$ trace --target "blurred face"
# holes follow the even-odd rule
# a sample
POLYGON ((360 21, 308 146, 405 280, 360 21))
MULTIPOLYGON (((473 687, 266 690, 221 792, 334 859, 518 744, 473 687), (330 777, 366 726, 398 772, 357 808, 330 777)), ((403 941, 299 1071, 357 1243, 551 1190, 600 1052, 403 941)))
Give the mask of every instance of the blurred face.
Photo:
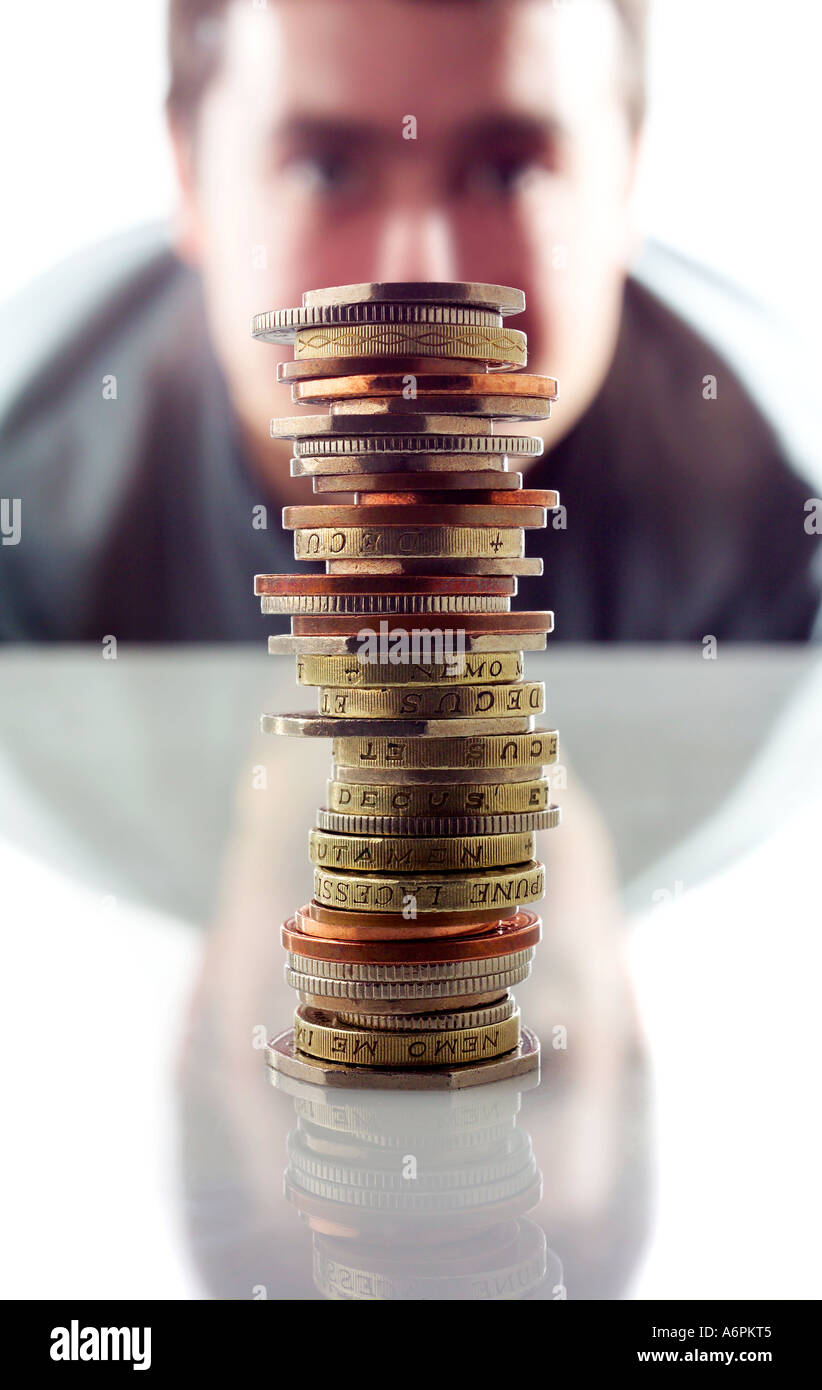
POLYGON ((273 383, 273 363, 292 354, 256 344, 248 333, 252 313, 297 304, 308 288, 368 280, 479 280, 523 288, 527 313, 510 324, 528 331, 530 370, 559 377, 561 398, 545 437, 549 445, 572 425, 597 390, 611 358, 631 237, 628 204, 635 156, 622 89, 621 30, 609 0, 486 0, 485 4, 404 0, 269 0, 267 7, 229 5, 218 73, 204 94, 191 143, 177 141, 183 193, 182 248, 202 269, 213 339, 250 442, 272 458, 267 419, 289 409, 287 392, 273 383))

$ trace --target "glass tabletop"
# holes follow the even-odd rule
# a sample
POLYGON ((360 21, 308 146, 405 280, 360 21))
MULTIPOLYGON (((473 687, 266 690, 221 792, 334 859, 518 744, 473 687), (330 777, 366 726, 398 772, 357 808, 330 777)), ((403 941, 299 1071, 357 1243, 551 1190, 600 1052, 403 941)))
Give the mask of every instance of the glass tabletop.
POLYGON ((822 663, 810 648, 722 648, 710 659, 694 648, 571 648, 527 655, 526 675, 547 681, 547 721, 560 730, 559 762, 549 770, 562 825, 538 835, 548 879, 533 975, 514 991, 525 1023, 541 1042, 540 1072, 450 1091, 327 1087, 270 1073, 264 1041, 290 1025, 295 999, 284 980, 280 925, 312 896, 307 839, 331 769, 328 741, 276 738, 259 732, 261 713, 311 708, 313 692, 296 687, 292 662, 248 648, 124 648, 110 661, 96 647, 15 648, 0 656, 0 846, 6 963, 2 1014, 13 1125, 5 1156, 7 1278, 15 1296, 443 1299, 818 1296, 819 1045, 815 1024, 820 957, 817 876, 822 818, 822 663))

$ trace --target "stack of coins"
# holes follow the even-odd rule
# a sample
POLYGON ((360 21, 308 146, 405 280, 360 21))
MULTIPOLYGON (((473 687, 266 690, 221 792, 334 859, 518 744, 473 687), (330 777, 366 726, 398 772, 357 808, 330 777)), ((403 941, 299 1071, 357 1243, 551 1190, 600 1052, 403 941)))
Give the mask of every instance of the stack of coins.
POLYGON ((544 648, 553 614, 510 610, 519 575, 541 574, 541 560, 524 558, 524 531, 544 525, 558 494, 525 489, 513 462, 542 453, 542 438, 510 433, 512 422, 547 420, 557 382, 525 373, 526 335, 502 323, 525 306, 516 289, 473 283, 394 283, 346 286, 307 292, 300 307, 255 316, 251 331, 261 341, 294 343, 294 359, 277 370, 306 414, 271 421, 271 437, 295 441, 291 475, 311 477, 319 502, 283 508, 297 560, 325 562, 325 574, 255 576, 263 614, 291 615, 291 633, 270 637, 269 652, 296 654, 298 683, 318 688, 318 712, 262 716, 265 732, 332 739, 333 772, 310 842, 315 893, 283 926, 287 980, 300 995, 293 1028, 268 1044, 268 1063, 294 1076, 328 1083, 460 1086, 520 1073, 538 1064, 538 1043, 521 1024, 511 989, 528 975, 542 924, 530 906, 544 895, 544 870, 535 853, 535 832, 558 823, 544 770, 557 756, 557 732, 534 726, 545 705, 543 684, 523 679, 523 651, 544 648))

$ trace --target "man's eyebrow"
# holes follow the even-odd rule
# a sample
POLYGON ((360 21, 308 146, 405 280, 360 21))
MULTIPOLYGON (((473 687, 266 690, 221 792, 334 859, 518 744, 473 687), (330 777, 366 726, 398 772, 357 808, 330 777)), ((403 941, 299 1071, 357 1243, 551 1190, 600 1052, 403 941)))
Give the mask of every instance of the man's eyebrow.
POLYGON ((568 134, 565 125, 556 116, 543 116, 506 112, 490 112, 461 125, 456 133, 461 140, 467 143, 489 143, 507 140, 529 142, 533 144, 558 141, 568 134))
POLYGON ((329 117, 306 114, 296 114, 287 117, 273 129, 272 134, 279 140, 297 145, 315 146, 320 145, 344 145, 349 148, 379 147, 383 145, 396 144, 396 133, 380 126, 338 117, 329 117))

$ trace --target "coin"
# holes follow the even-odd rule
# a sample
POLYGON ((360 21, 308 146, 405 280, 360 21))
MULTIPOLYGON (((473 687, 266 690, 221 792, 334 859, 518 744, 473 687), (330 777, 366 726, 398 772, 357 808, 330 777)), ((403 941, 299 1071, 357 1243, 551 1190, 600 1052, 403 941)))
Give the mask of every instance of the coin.
MULTIPOLYGON (((327 357, 277 363, 276 380, 281 383, 344 377, 354 370, 363 373, 384 373, 386 369, 386 360, 380 357, 373 358, 361 357, 354 363, 351 358, 332 358, 327 357)), ((405 374, 446 373, 466 373, 466 363, 464 359, 448 359, 444 358, 396 355, 389 360, 392 372, 405 374)), ((472 375, 497 375, 503 368, 497 364, 482 364, 472 366, 472 375)))
POLYGON ((336 1001, 354 1009, 359 1005, 371 1011, 400 1011, 411 1013, 440 1007, 445 1010, 460 1007, 472 1007, 478 1004, 489 1002, 527 979, 531 969, 531 960, 503 964, 497 971, 429 981, 420 979, 404 983, 389 981, 362 981, 303 973, 286 964, 284 974, 285 982, 308 1001, 318 1001, 317 1007, 329 1008, 336 1001))
POLYGON ((433 738, 444 734, 467 737, 476 733, 492 733, 500 736, 529 734, 534 723, 530 716, 499 717, 489 721, 483 718, 440 718, 426 717, 400 720, 353 718, 326 716, 311 712, 289 714, 265 714, 260 717, 261 732, 290 737, 331 738, 336 742, 347 737, 383 736, 389 739, 395 735, 417 739, 423 736, 433 738))
POLYGON ((423 578, 401 577, 392 580, 369 576, 347 578, 320 574, 257 574, 254 581, 254 592, 257 596, 283 594, 358 594, 371 595, 375 593, 406 594, 437 594, 511 595, 516 592, 515 580, 506 577, 482 578, 462 576, 440 576, 423 578))
POLYGON ((359 835, 326 831, 315 828, 309 833, 309 857, 314 864, 342 869, 408 872, 435 869, 442 870, 501 866, 521 863, 534 857, 536 849, 534 832, 528 832, 482 835, 460 835, 447 837, 359 835))
MULTIPOLYGON (((389 685, 404 686, 455 685, 465 683, 489 683, 520 681, 523 674, 523 654, 519 651, 477 654, 466 653, 457 671, 452 670, 444 663, 417 663, 413 664, 361 663, 357 657, 303 656, 297 658, 297 681, 301 684, 316 686, 334 686, 389 685)), ((465 582, 501 582, 493 580, 469 580, 465 582)))
POLYGON ((542 766, 526 764, 488 769, 482 765, 457 768, 413 768, 377 767, 366 761, 363 766, 334 765, 334 777, 338 782, 364 784, 374 783, 401 786, 431 786, 438 788, 450 784, 471 784, 476 791, 489 783, 518 783, 540 780, 543 776, 542 766))
MULTIPOLYGON (((368 559, 356 558, 327 560, 327 573, 338 575, 354 575, 368 573, 383 575, 427 576, 435 574, 518 577, 537 577, 543 574, 543 560, 539 557, 502 558, 413 557, 368 559)), ((523 645, 523 649, 534 650, 544 648, 545 642, 540 642, 535 646, 523 645)), ((472 650, 491 650, 485 646, 475 646, 472 650)))
POLYGON ((454 725, 454 732, 447 737, 421 737, 407 734, 401 729, 387 736, 343 735, 333 738, 333 756, 335 764, 360 767, 367 766, 387 768, 460 768, 464 767, 485 768, 545 765, 556 760, 558 741, 556 730, 541 729, 513 735, 479 732, 469 737, 460 737, 454 725))
MULTIPOLYGON (((363 641, 357 636, 296 636, 291 633, 270 635, 268 639, 268 650, 271 655, 286 653, 302 656, 309 655, 325 656, 351 654, 363 657, 363 641)), ((546 633, 500 635, 465 633, 460 643, 465 653, 500 652, 510 652, 545 649, 546 644, 546 633)), ((424 636, 420 641, 420 657, 425 661, 437 654, 436 644, 429 641, 427 651, 424 636)), ((454 654, 454 669, 460 670, 463 657, 457 650, 454 654)))
POLYGON ((421 373, 401 371, 381 372, 361 372, 355 375, 344 375, 318 380, 299 381, 292 388, 292 401, 325 404, 342 399, 398 396, 407 399, 410 387, 427 395, 492 396, 520 396, 556 400, 558 393, 558 384, 554 379, 525 373, 449 372, 431 372, 423 361, 421 373))
POLYGON ((544 811, 507 813, 472 817, 412 817, 393 815, 347 814, 320 809, 317 814, 318 829, 340 834, 408 837, 486 835, 498 835, 554 828, 559 822, 559 808, 554 806, 544 811))
POLYGON ((354 783, 331 779, 327 785, 328 810, 323 814, 388 818, 427 818, 438 817, 444 821, 468 817, 532 814, 545 814, 550 788, 546 777, 531 780, 514 782, 446 783, 421 784, 417 782, 400 784, 354 783))
POLYGON ((545 683, 520 681, 514 684, 431 685, 425 688, 400 686, 340 687, 324 687, 317 692, 319 713, 337 716, 384 718, 431 716, 487 717, 521 713, 534 714, 544 712, 545 683))
POLYGON ((408 431, 404 433, 363 433, 359 436, 351 435, 299 438, 294 441, 293 452, 296 457, 316 457, 346 455, 378 455, 382 461, 392 454, 411 455, 461 455, 464 459, 473 455, 482 456, 484 467, 490 467, 487 456, 495 455, 536 457, 542 454, 545 445, 539 436, 481 433, 475 429, 470 431, 430 433, 408 431))
POLYGON ((525 307, 525 297, 521 290, 511 287, 475 282, 362 282, 307 291, 302 296, 303 304, 309 307, 373 302, 448 304, 463 305, 494 310, 504 316, 521 313, 525 307))
POLYGON ((297 594, 269 595, 261 597, 261 614, 266 615, 288 615, 311 616, 329 615, 426 614, 452 613, 461 614, 480 612, 506 612, 510 610, 510 599, 504 596, 492 596, 449 594, 373 594, 297 594))
POLYGON ((467 1008, 451 1012, 443 1011, 431 1011, 415 1014, 386 1014, 349 1011, 330 1012, 326 1021, 332 1026, 337 1025, 403 1031, 439 1031, 464 1027, 480 1027, 499 1022, 511 1016, 515 1008, 513 997, 509 995, 496 1003, 479 1008, 467 1008))
POLYGON ((446 487, 449 475, 475 474, 478 478, 490 472, 502 478, 506 473, 510 459, 506 453, 489 451, 479 453, 432 451, 409 454, 405 452, 373 451, 367 454, 295 454, 290 461, 290 476, 313 476, 316 486, 318 478, 350 476, 352 490, 358 485, 366 486, 365 479, 371 473, 397 475, 396 481, 406 474, 414 474, 415 486, 421 478, 433 478, 446 487))
POLYGON ((353 477, 349 474, 313 476, 312 485, 315 494, 354 492, 356 504, 362 502, 364 497, 373 492, 388 495, 392 487, 414 488, 420 501, 425 500, 429 493, 458 492, 462 501, 466 492, 472 493, 468 500, 481 500, 480 492, 494 490, 522 491, 523 474, 517 472, 480 470, 472 472, 462 471, 439 471, 415 472, 413 476, 401 482, 397 475, 389 472, 372 473, 362 472, 353 477))
POLYGON ((508 1020, 482 1028, 451 1030, 420 1036, 337 1027, 329 1028, 315 1023, 299 1006, 295 1012, 294 1023, 295 1043, 298 1049, 312 1055, 357 1065, 365 1063, 372 1066, 424 1066, 473 1060, 500 1055, 514 1048, 520 1040, 520 1018, 517 1010, 508 1020))
POLYGON ((296 559, 309 560, 380 557, 401 559, 411 557, 452 558, 487 556, 492 558, 521 557, 524 550, 524 534, 522 528, 514 526, 441 526, 398 524, 386 526, 360 524, 349 527, 307 527, 294 530, 294 554, 296 559))
POLYGON ((358 439, 362 436, 396 436, 403 440, 403 449, 408 446, 403 436, 425 435, 456 436, 493 436, 493 423, 491 419, 465 414, 428 413, 378 414, 363 411, 357 414, 350 413, 271 418, 269 425, 270 438, 318 442, 328 438, 358 439))
POLYGON ((508 905, 523 906, 540 900, 544 892, 544 866, 537 861, 509 869, 493 869, 473 871, 469 874, 384 875, 330 870, 314 868, 314 895, 322 904, 359 911, 399 912, 410 907, 419 912, 451 911, 475 908, 496 908, 508 905))
MULTIPOLYGON (((514 507, 533 508, 543 511, 555 508, 559 502, 559 494, 553 490, 541 489, 498 490, 492 485, 488 490, 472 489, 469 496, 461 495, 456 504, 460 506, 514 507)), ((408 489, 396 490, 392 493, 378 494, 373 490, 364 495, 362 502, 358 504, 364 507, 396 505, 405 508, 411 505, 449 505, 451 498, 435 499, 424 491, 415 492, 419 482, 416 478, 409 481, 408 489)))
POLYGON ((292 343, 296 333, 330 325, 383 324, 440 325, 448 328, 467 325, 475 327, 498 328, 502 325, 499 311, 479 306, 447 305, 415 303, 362 302, 346 304, 328 304, 279 309, 253 315, 251 322, 251 334, 257 340, 272 343, 292 343))
POLYGON ((372 985, 377 984, 389 987, 433 985, 443 986, 446 992, 459 980, 470 982, 531 964, 533 959, 533 949, 523 949, 513 953, 509 952, 493 957, 451 957, 437 963, 427 959, 421 962, 377 963, 352 959, 339 960, 288 954, 287 967, 297 973, 309 975, 313 978, 372 985))
MULTIPOLYGON (((423 947, 432 946, 438 941, 486 934, 500 925, 517 918, 516 908, 480 909, 428 913, 417 912, 415 916, 386 912, 372 912, 366 913, 332 909, 313 900, 308 906, 297 911, 294 920, 300 932, 320 943, 331 943, 338 953, 343 944, 354 959, 359 948, 372 948, 398 942, 403 942, 403 958, 414 959, 413 950, 414 941, 422 943, 423 947)), ((336 958, 331 950, 325 954, 327 958, 336 958)))
POLYGON ((393 937, 341 940, 331 935, 339 918, 358 918, 359 914, 345 914, 313 904, 303 907, 281 927, 281 940, 285 950, 310 959, 339 960, 343 950, 347 961, 362 961, 375 964, 423 962, 427 964, 504 956, 535 947, 541 936, 541 918, 530 909, 523 909, 504 919, 486 920, 488 914, 480 913, 474 915, 439 913, 435 917, 446 919, 443 928, 448 926, 452 917, 462 918, 456 925, 464 934, 443 936, 433 939, 421 939, 409 933, 409 920, 390 914, 370 914, 369 921, 382 917, 403 935, 393 937), (334 922, 317 921, 319 914, 334 918, 334 922), (328 935, 317 935, 317 928, 323 928, 328 935))
POLYGON ((428 394, 424 377, 420 382, 422 389, 414 396, 370 396, 366 398, 332 400, 329 407, 333 418, 361 417, 366 415, 391 416, 424 415, 433 419, 439 412, 450 411, 454 417, 477 416, 494 420, 515 420, 520 421, 547 420, 551 414, 551 401, 543 396, 466 395, 462 394, 428 394))
POLYGON ((380 637, 386 642, 394 640, 400 633, 409 632, 413 641, 431 640, 431 633, 491 634, 503 636, 507 634, 547 633, 553 630, 553 614, 549 610, 453 613, 447 611, 427 616, 437 620, 435 629, 421 626, 426 621, 426 615, 397 612, 390 615, 391 627, 389 631, 387 620, 379 620, 379 631, 364 624, 364 615, 292 616, 292 632, 295 636, 320 635, 360 635, 363 642, 370 638, 376 644, 380 637), (386 621, 386 629, 383 630, 381 622, 386 621))
POLYGON ((542 505, 530 506, 517 504, 517 494, 504 494, 506 504, 484 506, 480 504, 442 503, 379 505, 370 501, 359 506, 342 504, 330 505, 287 506, 283 508, 282 523, 286 530, 329 528, 348 528, 360 526, 389 527, 452 527, 493 528, 507 527, 538 528, 545 524, 545 509, 542 505))

